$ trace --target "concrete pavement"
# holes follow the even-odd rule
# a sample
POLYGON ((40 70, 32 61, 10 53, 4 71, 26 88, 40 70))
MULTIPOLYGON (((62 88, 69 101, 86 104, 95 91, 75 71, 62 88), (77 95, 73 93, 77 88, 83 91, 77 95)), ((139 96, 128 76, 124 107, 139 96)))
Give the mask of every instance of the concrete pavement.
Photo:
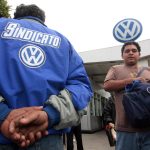
MULTIPOLYGON (((115 150, 115 147, 110 147, 108 141, 107 137, 104 130, 100 131, 93 133, 89 133, 91 134, 84 133, 82 134, 83 144, 84 150, 115 150)), ((76 142, 74 142, 74 150, 78 150, 76 148, 76 142)), ((66 148, 64 149, 66 150, 66 148)))

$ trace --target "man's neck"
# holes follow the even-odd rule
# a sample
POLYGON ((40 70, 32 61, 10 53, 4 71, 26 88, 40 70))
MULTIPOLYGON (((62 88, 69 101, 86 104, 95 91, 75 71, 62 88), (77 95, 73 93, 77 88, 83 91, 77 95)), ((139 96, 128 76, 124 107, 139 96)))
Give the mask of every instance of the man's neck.
POLYGON ((138 68, 139 67, 138 64, 124 64, 126 67, 131 68, 138 68))

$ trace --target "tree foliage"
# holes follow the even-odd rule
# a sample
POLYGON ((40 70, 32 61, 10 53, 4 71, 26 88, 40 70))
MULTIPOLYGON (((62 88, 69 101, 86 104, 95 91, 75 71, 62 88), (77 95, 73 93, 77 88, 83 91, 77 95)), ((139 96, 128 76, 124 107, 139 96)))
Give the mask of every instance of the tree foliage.
POLYGON ((7 0, 0 0, 0 17, 10 17, 9 10, 10 12, 10 7, 7 2, 7 0))

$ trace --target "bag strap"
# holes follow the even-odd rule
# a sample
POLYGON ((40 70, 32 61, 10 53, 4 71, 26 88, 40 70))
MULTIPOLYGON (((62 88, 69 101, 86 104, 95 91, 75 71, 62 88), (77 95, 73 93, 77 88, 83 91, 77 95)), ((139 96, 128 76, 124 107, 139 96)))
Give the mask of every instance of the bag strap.
POLYGON ((144 70, 149 70, 149 68, 148 67, 144 67, 138 72, 136 77, 139 77, 142 73, 144 70))

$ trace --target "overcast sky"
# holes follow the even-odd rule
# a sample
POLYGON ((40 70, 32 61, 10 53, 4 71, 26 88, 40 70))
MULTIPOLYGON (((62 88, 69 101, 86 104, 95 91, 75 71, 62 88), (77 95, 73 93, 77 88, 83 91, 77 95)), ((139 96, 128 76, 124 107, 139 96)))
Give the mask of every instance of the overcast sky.
MULTIPOLYGON (((120 21, 127 18, 133 18, 138 20, 142 23, 143 31, 141 35, 137 40, 138 41, 145 40, 150 38, 150 23, 149 19, 150 9, 149 1, 147 0, 90 0, 8 0, 8 4, 12 6, 12 9, 15 9, 17 5, 22 4, 20 3, 27 4, 36 4, 45 11, 46 15, 46 25, 49 27, 58 31, 64 35, 70 40, 77 52, 80 52, 104 48, 121 45, 122 43, 116 41, 113 36, 112 31, 114 26, 120 21)), ((13 14, 13 10, 11 13, 13 14)))

